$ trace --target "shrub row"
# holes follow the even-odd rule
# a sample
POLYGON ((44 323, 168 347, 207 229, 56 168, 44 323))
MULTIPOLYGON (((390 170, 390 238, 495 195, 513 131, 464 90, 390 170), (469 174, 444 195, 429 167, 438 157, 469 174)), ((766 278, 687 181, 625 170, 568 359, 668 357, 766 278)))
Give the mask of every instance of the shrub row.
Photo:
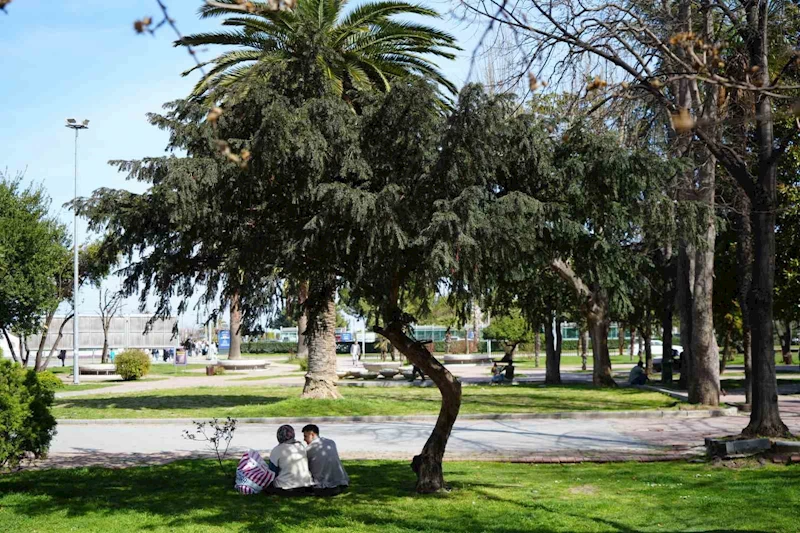
POLYGON ((296 353, 297 344, 292 342, 255 341, 242 343, 241 349, 242 353, 253 354, 296 353))

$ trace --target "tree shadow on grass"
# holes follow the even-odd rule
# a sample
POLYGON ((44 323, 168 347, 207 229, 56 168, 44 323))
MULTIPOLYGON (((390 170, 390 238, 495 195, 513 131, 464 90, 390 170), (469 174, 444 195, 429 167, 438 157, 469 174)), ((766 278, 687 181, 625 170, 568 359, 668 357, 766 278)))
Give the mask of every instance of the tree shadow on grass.
MULTIPOLYGON (((141 530, 172 530, 182 528, 202 531, 208 528, 254 532, 322 530, 379 531, 482 532, 500 533, 569 531, 568 526, 595 531, 639 532, 634 526, 583 508, 549 504, 532 499, 526 494, 531 487, 523 478, 536 472, 531 470, 508 480, 479 477, 469 463, 451 463, 446 467, 455 489, 453 493, 422 496, 414 495, 414 477, 407 463, 389 462, 347 463, 352 488, 348 493, 327 499, 304 497, 286 499, 275 496, 240 496, 231 489, 235 461, 226 461, 224 475, 214 461, 179 461, 163 466, 125 469, 89 468, 70 470, 31 471, 0 477, 0 500, 9 496, 0 509, 0 524, 4 517, 38 518, 63 529, 117 531, 141 530)), ((621 465, 610 473, 613 479, 623 479, 638 471, 636 465, 621 465)), ((654 471, 644 476, 673 478, 670 474, 654 471)), ((713 480, 697 478, 691 485, 713 484, 713 480)), ((694 529, 698 531, 721 533, 721 529, 694 529)), ((685 481, 685 476, 676 475, 672 481, 685 481)), ((786 471, 794 480, 800 472, 786 471)), ((677 529, 667 524, 661 531, 677 529)), ((631 510, 619 508, 620 516, 631 510)))

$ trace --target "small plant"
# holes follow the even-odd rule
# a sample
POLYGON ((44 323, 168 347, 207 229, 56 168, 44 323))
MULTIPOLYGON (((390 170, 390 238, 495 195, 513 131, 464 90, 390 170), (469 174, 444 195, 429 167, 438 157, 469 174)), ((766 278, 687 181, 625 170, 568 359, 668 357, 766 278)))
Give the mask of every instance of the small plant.
POLYGON ((54 389, 51 384, 46 384, 37 376, 35 370, 25 370, 19 364, 0 359, 0 470, 18 468, 24 459, 32 460, 46 456, 50 442, 55 433, 56 421, 50 411, 54 398, 54 389))
POLYGON ((289 363, 293 363, 298 365, 303 372, 308 372, 308 362, 307 358, 303 358, 299 357, 295 354, 293 354, 285 360, 289 363))
POLYGON ((64 388, 65 386, 64 382, 57 376, 54 373, 47 371, 37 373, 37 377, 41 386, 54 390, 64 388))
POLYGON ((216 376, 225 374, 226 370, 222 365, 215 365, 214 370, 214 375, 216 376))
POLYGON ((221 423, 216 417, 212 420, 203 422, 193 421, 195 425, 195 431, 183 430, 183 437, 189 440, 202 442, 206 442, 208 447, 215 452, 221 472, 226 475, 222 462, 227 456, 228 450, 236 428, 237 420, 229 417, 221 423))
POLYGON ((126 350, 115 357, 116 373, 120 375, 125 380, 135 380, 147 375, 150 369, 151 363, 150 357, 144 351, 135 349, 126 350))

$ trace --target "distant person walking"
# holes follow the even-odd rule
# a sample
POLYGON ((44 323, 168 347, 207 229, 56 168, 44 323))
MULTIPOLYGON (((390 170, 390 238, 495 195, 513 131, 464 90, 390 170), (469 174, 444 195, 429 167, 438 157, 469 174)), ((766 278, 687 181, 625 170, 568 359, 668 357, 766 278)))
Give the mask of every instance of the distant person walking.
POLYGON ((353 366, 357 366, 358 361, 360 361, 361 355, 361 348, 358 342, 354 342, 351 346, 350 353, 352 358, 352 362, 353 366))

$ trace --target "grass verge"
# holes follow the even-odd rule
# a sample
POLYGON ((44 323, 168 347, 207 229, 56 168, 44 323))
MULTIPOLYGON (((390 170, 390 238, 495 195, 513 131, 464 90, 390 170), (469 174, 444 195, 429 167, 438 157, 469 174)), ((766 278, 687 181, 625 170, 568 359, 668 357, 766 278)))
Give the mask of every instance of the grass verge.
MULTIPOLYGON (((113 533, 134 531, 191 533, 200 532, 304 532, 391 533, 424 532, 440 533, 585 532, 797 532, 796 510, 800 504, 800 466, 750 466, 737 469, 684 463, 537 465, 454 462, 445 464, 445 476, 454 489, 446 494, 419 496, 413 493, 414 477, 406 462, 366 461, 345 463, 352 480, 350 492, 330 499, 307 497, 284 499, 274 496, 240 496, 232 490, 232 475, 224 476, 213 461, 182 461, 163 466, 115 470, 98 468, 23 472, 0 477, 0 530, 9 533, 43 531, 54 533, 71 531, 113 533)), ((231 473, 236 465, 230 460, 225 466, 231 473)))
MULTIPOLYGON (((53 411, 57 418, 84 419, 123 418, 178 418, 310 416, 348 416, 436 414, 440 406, 440 395, 436 388, 400 387, 340 387, 343 400, 301 400, 299 387, 234 386, 229 387, 202 387, 161 390, 127 394, 105 394, 57 399, 53 411)), ((674 408, 679 402, 660 393, 629 388, 603 389, 580 385, 551 387, 542 385, 492 386, 464 386, 461 413, 541 413, 596 410, 606 411, 674 408)))

